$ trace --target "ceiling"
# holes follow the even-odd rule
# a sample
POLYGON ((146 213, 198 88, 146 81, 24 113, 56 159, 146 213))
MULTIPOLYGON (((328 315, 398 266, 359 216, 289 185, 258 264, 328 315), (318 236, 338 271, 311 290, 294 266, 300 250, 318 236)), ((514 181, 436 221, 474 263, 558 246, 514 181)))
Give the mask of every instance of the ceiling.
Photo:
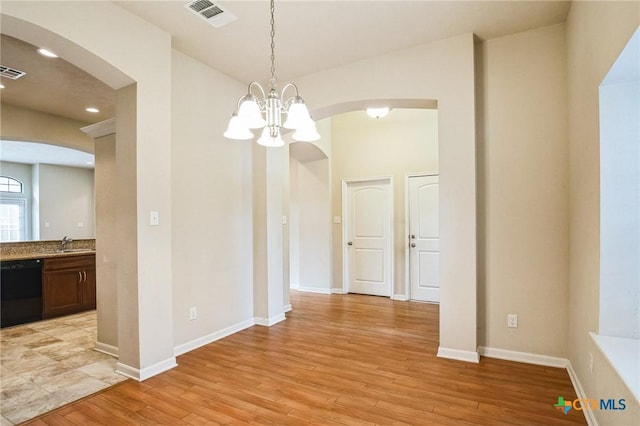
MULTIPOLYGON (((564 22, 570 7, 570 1, 342 1, 318 0, 314 1, 277 1, 276 6, 276 57, 277 77, 282 82, 347 63, 465 33, 474 33, 482 39, 489 39, 538 27, 564 22)), ((173 47, 246 84, 254 79, 265 83, 269 76, 269 3, 265 1, 222 1, 221 6, 236 15, 238 19, 220 28, 215 28, 185 8, 186 1, 118 1, 114 3, 171 34, 173 47)), ((89 123, 95 123, 115 116, 115 93, 107 86, 61 58, 45 58, 36 52, 36 47, 22 41, 3 35, 1 39, 0 57, 3 65, 26 71, 27 75, 15 81, 2 78, 5 88, 0 93, 3 102, 67 117, 89 123), (93 115, 83 110, 90 105, 99 107, 101 113, 93 115)))
MULTIPOLYGON (((278 1, 275 6, 276 36, 276 75, 281 82, 362 59, 466 33, 474 33, 483 40, 566 21, 571 2, 561 1, 318 1, 278 1)), ((267 82, 269 75, 269 3, 265 1, 224 1, 216 2, 239 18, 220 28, 215 28, 185 8, 186 1, 116 1, 118 5, 172 34, 174 47, 236 79, 247 83, 254 80, 267 82)))
POLYGON ((28 164, 50 164, 86 168, 94 168, 94 155, 89 153, 67 148, 45 144, 37 143, 27 143, 15 141, 0 140, 0 156, 3 161, 28 164))
POLYGON ((2 103, 9 104, 65 117, 80 121, 86 124, 93 124, 115 116, 115 91, 86 72, 61 58, 48 58, 38 53, 37 47, 18 39, 2 34, 0 38, 0 64, 26 72, 24 76, 14 80, 3 77, 1 81, 5 87, 0 93, 2 103), (84 110, 88 107, 97 107, 100 113, 91 113, 84 110))

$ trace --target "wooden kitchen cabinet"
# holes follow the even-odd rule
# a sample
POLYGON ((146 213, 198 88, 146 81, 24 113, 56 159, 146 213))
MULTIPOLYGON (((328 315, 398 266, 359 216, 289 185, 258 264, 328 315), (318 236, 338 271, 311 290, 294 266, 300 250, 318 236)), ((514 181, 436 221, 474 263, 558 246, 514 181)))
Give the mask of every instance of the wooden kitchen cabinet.
POLYGON ((44 259, 42 277, 43 318, 45 319, 95 309, 96 305, 96 286, 95 255, 84 255, 80 256, 70 256, 44 259))

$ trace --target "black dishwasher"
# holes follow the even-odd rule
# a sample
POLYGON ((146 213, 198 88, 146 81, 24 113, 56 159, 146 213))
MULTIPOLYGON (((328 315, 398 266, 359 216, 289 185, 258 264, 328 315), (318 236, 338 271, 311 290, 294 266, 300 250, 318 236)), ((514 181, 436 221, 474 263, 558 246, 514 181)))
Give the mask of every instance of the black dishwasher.
POLYGON ((42 263, 40 259, 23 260, 0 262, 0 297, 1 301, 0 312, 0 328, 41 320, 42 316, 42 278, 41 267, 42 263))

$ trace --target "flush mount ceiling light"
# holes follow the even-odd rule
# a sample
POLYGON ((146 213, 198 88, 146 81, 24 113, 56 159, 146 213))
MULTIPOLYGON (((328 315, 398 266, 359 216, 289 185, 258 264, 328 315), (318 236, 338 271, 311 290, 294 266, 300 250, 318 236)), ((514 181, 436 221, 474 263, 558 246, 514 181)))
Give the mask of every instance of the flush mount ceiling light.
POLYGON ((271 0, 270 5, 271 18, 270 22, 271 30, 270 36, 271 42, 271 77, 269 81, 268 95, 261 85, 254 81, 249 84, 247 94, 239 99, 236 110, 232 116, 224 136, 231 139, 241 140, 252 139, 254 136, 250 129, 263 129, 260 137, 257 141, 258 144, 269 147, 278 147, 284 145, 281 135, 282 127, 295 130, 292 136, 296 141, 314 141, 320 138, 303 99, 299 96, 297 86, 292 83, 286 84, 279 95, 276 90, 277 82, 275 75, 275 43, 274 0, 271 0), (285 99, 284 94, 289 89, 295 90, 295 95, 285 99), (252 93, 252 87, 259 92, 257 96, 252 93), (286 120, 282 119, 286 116, 286 120))
POLYGON ((367 108, 366 111, 367 115, 371 116, 370 117, 378 119, 379 118, 384 117, 389 113, 390 109, 391 108, 385 107, 381 107, 383 108, 367 108))
POLYGON ((38 51, 41 55, 51 58, 57 58, 58 56, 54 53, 48 50, 43 48, 39 48, 38 51))
POLYGON ((6 87, 2 84, 0 84, 0 89, 4 89, 6 87))
POLYGON ((94 113, 98 113, 99 111, 100 110, 94 107, 88 107, 85 109, 87 112, 94 113))

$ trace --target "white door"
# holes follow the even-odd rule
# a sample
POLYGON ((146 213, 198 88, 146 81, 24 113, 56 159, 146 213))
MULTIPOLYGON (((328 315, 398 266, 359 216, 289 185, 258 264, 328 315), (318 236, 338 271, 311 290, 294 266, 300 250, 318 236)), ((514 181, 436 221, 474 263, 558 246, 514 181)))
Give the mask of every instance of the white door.
POLYGON ((439 259, 440 252, 439 241, 439 176, 418 176, 408 178, 409 208, 409 251, 411 299, 421 301, 440 302, 439 259))
POLYGON ((390 179, 371 181, 348 182, 345 196, 346 217, 344 241, 345 245, 345 275, 348 292, 382 296, 391 296, 391 225, 392 195, 390 179))

